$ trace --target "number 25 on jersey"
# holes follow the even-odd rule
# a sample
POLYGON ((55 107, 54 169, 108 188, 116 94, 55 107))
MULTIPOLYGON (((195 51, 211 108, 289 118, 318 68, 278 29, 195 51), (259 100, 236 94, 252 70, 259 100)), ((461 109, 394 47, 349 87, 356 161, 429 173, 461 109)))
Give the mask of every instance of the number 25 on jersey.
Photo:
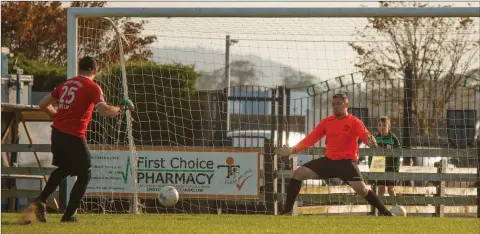
POLYGON ((75 97, 75 91, 78 90, 78 87, 74 87, 64 86, 62 88, 62 94, 59 100, 59 108, 62 109, 67 109, 69 108, 71 103, 74 101, 75 97))

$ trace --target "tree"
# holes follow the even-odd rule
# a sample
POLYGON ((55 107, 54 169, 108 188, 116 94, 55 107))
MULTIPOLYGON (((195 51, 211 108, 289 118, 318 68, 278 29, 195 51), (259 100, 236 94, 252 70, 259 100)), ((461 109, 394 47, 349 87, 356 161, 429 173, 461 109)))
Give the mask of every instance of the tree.
MULTIPOLYGON (((23 53, 28 59, 39 59, 64 66, 66 64, 67 48, 67 9, 63 8, 61 2, 17 2, 9 1, 1 3, 1 9, 2 17, 1 21, 2 33, 1 38, 2 42, 2 46, 9 47, 14 54, 23 53)), ((78 41, 79 45, 78 50, 79 54, 88 54, 101 58, 101 61, 116 62, 119 60, 117 41, 114 35, 111 23, 101 18, 80 18, 78 21, 78 41)), ((147 22, 145 21, 132 21, 128 18, 122 17, 115 17, 113 20, 124 35, 128 43, 124 43, 123 48, 125 55, 144 58, 151 56, 152 52, 145 47, 156 40, 156 36, 141 36, 140 34, 147 22)), ((70 7, 104 7, 107 2, 72 2, 70 7)))
MULTIPOLYGON (((478 66, 479 41, 478 32, 478 23, 470 18, 413 17, 370 17, 366 27, 358 29, 358 42, 348 44, 357 52, 357 60, 354 66, 371 73, 370 79, 383 79, 385 73, 390 78, 405 78, 404 69, 410 64, 413 69, 413 107, 412 111, 418 126, 424 134, 428 134, 437 124, 438 116, 443 116, 447 104, 454 96, 458 87, 465 80, 465 76, 474 65, 478 66)), ((429 5, 421 2, 380 2, 381 7, 425 7, 429 5)), ((402 83, 393 81, 384 87, 385 91, 402 90, 402 83)), ((403 105, 403 98, 396 98, 398 105, 403 105)))
MULTIPOLYGON (((257 68, 256 65, 249 61, 242 60, 238 60, 230 63, 230 86, 247 85, 255 85, 257 82, 259 77, 263 75, 262 71, 257 68)), ((221 68, 217 69, 210 73, 205 72, 201 74, 201 79, 199 83, 199 89, 219 89, 223 88, 227 86, 225 82, 225 68, 221 68)))
POLYGON ((316 78, 316 77, 310 74, 300 71, 295 70, 290 67, 285 67, 284 69, 283 67, 282 80, 284 84, 284 85, 290 88, 303 87, 309 86, 313 84, 313 82, 316 78))
POLYGON ((232 86, 237 85, 254 85, 258 79, 259 76, 262 76, 263 73, 259 70, 257 69, 255 64, 251 63, 250 61, 238 60, 239 61, 234 61, 230 63, 231 69, 231 84, 232 86))

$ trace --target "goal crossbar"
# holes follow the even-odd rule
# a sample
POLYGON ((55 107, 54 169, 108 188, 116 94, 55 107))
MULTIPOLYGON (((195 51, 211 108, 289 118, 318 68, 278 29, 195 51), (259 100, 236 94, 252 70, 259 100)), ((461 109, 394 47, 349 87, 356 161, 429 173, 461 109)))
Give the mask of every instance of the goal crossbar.
POLYGON ((264 18, 269 17, 478 17, 480 14, 480 9, 471 7, 456 7, 452 8, 438 7, 412 8, 383 8, 377 7, 363 8, 359 7, 347 8, 80 8, 69 8, 69 15, 76 17, 133 17, 137 16, 146 17, 260 17, 264 18))

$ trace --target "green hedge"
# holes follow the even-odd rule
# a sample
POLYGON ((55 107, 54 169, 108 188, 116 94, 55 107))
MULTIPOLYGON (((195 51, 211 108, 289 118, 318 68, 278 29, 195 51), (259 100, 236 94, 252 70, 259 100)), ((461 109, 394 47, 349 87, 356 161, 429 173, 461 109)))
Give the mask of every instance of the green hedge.
POLYGON ((18 61, 17 65, 21 67, 24 71, 25 75, 34 75, 34 81, 32 91, 52 91, 57 85, 66 80, 67 75, 66 72, 66 67, 61 66, 54 64, 48 63, 42 60, 32 60, 27 58, 22 54, 18 54, 13 58, 9 59, 9 73, 14 75, 13 65, 14 59, 17 59, 18 61))
MULTIPOLYGON (((197 81, 200 75, 193 66, 180 64, 157 64, 153 62, 131 62, 126 64, 129 98, 136 104, 136 109, 133 113, 133 133, 136 145, 162 145, 166 146, 193 145, 193 136, 195 129, 200 129, 200 123, 198 101, 194 101, 197 81)), ((91 143, 104 144, 128 144, 125 133, 126 125, 125 117, 121 120, 121 131, 118 133, 118 118, 111 119, 95 116, 95 121, 90 125, 92 134, 89 138, 91 143)), ((123 97, 123 92, 120 66, 116 65, 102 70, 95 80, 102 88, 107 102, 116 105, 123 97)))

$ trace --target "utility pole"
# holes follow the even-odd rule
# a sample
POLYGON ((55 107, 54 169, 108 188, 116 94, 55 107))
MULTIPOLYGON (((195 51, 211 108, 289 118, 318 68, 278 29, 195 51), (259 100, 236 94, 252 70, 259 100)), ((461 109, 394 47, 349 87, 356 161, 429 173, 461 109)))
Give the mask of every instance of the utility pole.
POLYGON ((230 39, 230 35, 226 35, 225 66, 225 81, 224 79, 226 90, 226 97, 227 95, 226 102, 226 112, 227 116, 226 121, 226 132, 230 131, 230 102, 231 90, 230 86, 231 82, 230 77, 230 48, 233 44, 238 43, 238 40, 230 39))

